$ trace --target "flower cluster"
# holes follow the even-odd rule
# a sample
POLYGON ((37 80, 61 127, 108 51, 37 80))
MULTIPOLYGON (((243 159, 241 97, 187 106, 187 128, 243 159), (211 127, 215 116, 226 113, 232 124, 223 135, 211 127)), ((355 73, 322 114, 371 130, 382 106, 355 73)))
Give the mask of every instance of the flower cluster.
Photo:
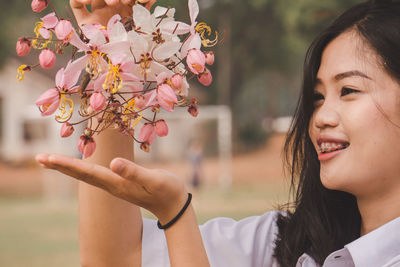
POLYGON ((214 64, 214 52, 200 50, 218 44, 218 32, 210 41, 211 29, 207 24, 196 22, 199 11, 197 0, 188 0, 191 25, 174 20, 175 8, 156 7, 153 14, 138 2, 133 7, 133 16, 122 18, 118 15, 113 16, 105 26, 98 24, 84 25, 75 29, 70 20, 59 17, 52 6, 50 0, 33 0, 31 5, 34 12, 42 12, 49 4, 54 12, 43 17, 35 26, 35 37, 24 37, 17 40, 16 51, 19 56, 26 56, 32 48, 41 50, 38 64, 31 66, 23 65, 18 68, 17 80, 22 80, 25 72, 39 66, 46 69, 53 67, 57 54, 62 54, 66 46, 74 46, 73 55, 66 67, 59 70, 55 78, 55 87, 44 92, 35 103, 43 116, 55 114, 56 121, 62 124, 61 137, 69 137, 74 131, 74 126, 87 121, 87 127, 79 139, 78 148, 84 157, 90 157, 97 147, 92 136, 110 127, 117 128, 124 134, 130 136, 139 143, 142 150, 148 151, 156 136, 162 137, 168 135, 168 127, 165 120, 157 117, 161 109, 171 112, 177 107, 185 107, 192 116, 197 117, 197 99, 188 97, 189 87, 188 81, 195 77, 202 85, 209 86, 213 79, 210 71, 206 66, 214 64), (81 100, 78 112, 82 119, 77 122, 70 122, 74 109, 72 97, 75 93, 81 100), (141 128, 136 138, 133 131, 136 126, 141 128))

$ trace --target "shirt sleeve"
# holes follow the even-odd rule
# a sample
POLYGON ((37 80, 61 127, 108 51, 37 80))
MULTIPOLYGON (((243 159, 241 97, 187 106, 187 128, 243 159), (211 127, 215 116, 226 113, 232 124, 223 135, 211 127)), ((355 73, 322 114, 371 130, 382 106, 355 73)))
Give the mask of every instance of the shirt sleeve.
MULTIPOLYGON (((273 267, 278 266, 273 255, 274 252, 276 235, 278 231, 276 224, 277 216, 279 212, 275 211, 271 211, 259 216, 253 216, 238 221, 228 218, 216 218, 211 220, 200 226, 200 229, 209 260, 212 267, 250 267, 269 266, 273 267)), ((168 267, 170 266, 167 246, 165 236, 163 231, 157 228, 156 221, 143 218, 143 225, 142 252, 142 267, 168 267)))

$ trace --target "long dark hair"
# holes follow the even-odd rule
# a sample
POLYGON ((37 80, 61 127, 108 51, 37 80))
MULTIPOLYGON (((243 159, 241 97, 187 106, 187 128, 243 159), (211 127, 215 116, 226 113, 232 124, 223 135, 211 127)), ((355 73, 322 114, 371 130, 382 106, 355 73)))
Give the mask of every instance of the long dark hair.
POLYGON ((309 122, 314 110, 313 99, 313 92, 323 50, 330 42, 344 32, 351 30, 358 34, 380 57, 383 68, 400 82, 400 4, 393 1, 372 1, 359 4, 347 10, 314 40, 306 54, 302 90, 294 117, 285 145, 285 152, 291 175, 291 188, 294 195, 294 201, 285 214, 280 214, 277 220, 279 232, 275 242, 275 256, 281 267, 294 267, 301 254, 306 253, 314 259, 318 264, 322 265, 326 257, 334 251, 342 248, 348 243, 360 237, 361 218, 355 197, 348 193, 326 189, 320 181, 320 167, 317 155, 308 133, 309 122))

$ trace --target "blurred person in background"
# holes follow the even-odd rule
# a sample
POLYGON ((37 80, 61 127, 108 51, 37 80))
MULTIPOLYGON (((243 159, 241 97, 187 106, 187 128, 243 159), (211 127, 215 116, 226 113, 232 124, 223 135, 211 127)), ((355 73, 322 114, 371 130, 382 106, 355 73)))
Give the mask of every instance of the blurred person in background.
MULTIPOLYGON (((81 180, 79 195, 81 266, 210 266, 308 266, 360 266, 365 267, 388 266, 400 266, 400 241, 397 234, 400 230, 400 156, 399 152, 400 119, 400 2, 384 0, 364 2, 348 9, 314 40, 306 54, 302 90, 291 128, 288 134, 285 149, 295 191, 295 201, 280 211, 272 211, 259 216, 249 217, 237 222, 227 218, 216 218, 198 227, 193 209, 190 205, 190 198, 182 180, 163 170, 151 170, 133 163, 133 144, 130 138, 122 136, 118 131, 109 130, 96 137, 98 147, 94 155, 85 161, 58 155, 39 154, 37 159, 44 167, 54 169, 81 180), (145 208, 157 216, 159 226, 171 225, 162 232, 154 220, 142 219, 138 206, 145 208)), ((104 22, 115 13, 125 14, 130 1, 70 0, 79 23, 104 22), (84 4, 92 4, 92 13, 87 12, 84 4)))

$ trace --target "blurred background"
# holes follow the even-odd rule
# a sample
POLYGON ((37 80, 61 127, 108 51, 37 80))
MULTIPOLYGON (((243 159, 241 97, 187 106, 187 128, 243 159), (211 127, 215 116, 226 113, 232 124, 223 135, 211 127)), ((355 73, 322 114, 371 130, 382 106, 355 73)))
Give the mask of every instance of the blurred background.
MULTIPOLYGON (((282 152, 285 135, 297 102, 302 76, 302 64, 307 47, 320 30, 327 26, 342 11, 361 0, 198 0, 201 9, 198 21, 207 23, 222 36, 227 33, 223 44, 214 48, 216 62, 211 68, 214 78, 213 84, 206 88, 193 83, 190 94, 200 100, 199 117, 194 119, 183 109, 172 114, 163 114, 170 128, 168 137, 156 140, 149 154, 136 150, 136 160, 147 167, 164 168, 176 173, 185 180, 195 194, 194 203, 200 224, 216 216, 226 216, 238 219, 275 209, 289 200, 288 179, 283 173, 282 152)), ((38 51, 19 59, 15 52, 15 43, 20 36, 33 36, 34 23, 51 11, 47 9, 40 14, 32 13, 29 0, 2 1, 0 3, 0 111, 0 266, 15 267, 79 266, 78 239, 78 221, 77 182, 54 172, 41 169, 32 159, 37 152, 59 153, 80 157, 76 144, 81 130, 77 129, 72 137, 62 140, 58 137, 60 128, 53 118, 42 118, 34 103, 40 94, 54 86, 54 77, 57 70, 66 64, 68 57, 57 57, 57 65, 50 71, 35 70, 26 74, 24 82, 16 82, 16 68, 22 64, 36 64, 38 51)), ((176 19, 188 22, 187 0, 158 0, 158 5, 176 7, 176 19)), ((69 18, 68 0, 52 0, 59 14, 65 18, 69 18)), ((144 211, 145 216, 152 216, 144 211)))

